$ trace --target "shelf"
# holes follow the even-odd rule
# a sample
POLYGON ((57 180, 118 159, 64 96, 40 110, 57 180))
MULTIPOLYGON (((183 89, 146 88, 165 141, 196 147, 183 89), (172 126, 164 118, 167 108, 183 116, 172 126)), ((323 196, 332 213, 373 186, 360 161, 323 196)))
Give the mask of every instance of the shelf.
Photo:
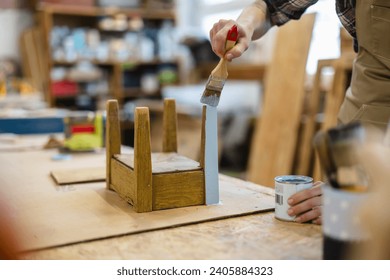
POLYGON ((60 15, 79 16, 90 17, 105 16, 109 16, 121 13, 121 14, 125 14, 129 17, 133 17, 138 16, 147 19, 168 19, 175 20, 175 11, 168 9, 154 10, 156 9, 151 10, 143 8, 136 8, 132 9, 128 8, 110 7, 84 6, 76 6, 60 4, 56 4, 40 3, 37 9, 48 13, 60 15))
POLYGON ((70 95, 65 94, 63 95, 54 95, 57 100, 62 99, 73 99, 77 98, 78 94, 68 94, 70 95))
MULTIPOLYGON (((252 80, 263 80, 266 70, 267 65, 244 64, 235 64, 228 64, 229 79, 252 80)), ((201 78, 208 78, 211 72, 216 65, 216 63, 212 64, 208 63, 207 64, 203 64, 199 66, 197 70, 201 78)))
POLYGON ((144 98, 151 97, 155 97, 160 96, 160 91, 157 91, 153 93, 147 93, 143 92, 141 88, 124 88, 123 91, 121 98, 133 98, 131 97, 137 98, 141 97, 144 98))
POLYGON ((83 61, 87 61, 92 63, 93 64, 103 66, 121 66, 126 69, 127 68, 132 69, 130 68, 136 67, 141 65, 145 66, 152 65, 150 66, 165 64, 177 64, 179 60, 171 61, 162 61, 159 59, 155 59, 151 61, 132 60, 124 61, 112 61, 114 60, 108 61, 92 60, 84 59, 80 59, 75 61, 57 60, 52 60, 52 64, 58 65, 71 66, 79 62, 83 61))
MULTIPOLYGON (((145 29, 161 29, 165 20, 172 21, 174 25, 176 21, 175 8, 164 9, 164 8, 155 9, 149 0, 142 0, 142 6, 133 8, 110 7, 88 6, 78 6, 48 3, 41 3, 36 6, 37 14, 39 21, 41 31, 43 35, 44 53, 49 54, 53 53, 51 49, 51 32, 55 26, 67 26, 71 29, 80 27, 97 29, 100 33, 104 32, 109 34, 100 34, 102 39, 106 39, 112 37, 123 37, 122 32, 127 32, 127 30, 101 30, 99 24, 100 17, 114 17, 119 14, 123 14, 127 16, 129 21, 131 17, 138 17, 145 21, 145 29)), ((149 98, 151 99, 161 97, 161 87, 154 93, 150 94, 143 92, 141 88, 128 88, 128 86, 138 86, 137 79, 141 79, 142 75, 151 71, 158 74, 160 70, 160 66, 172 65, 179 70, 180 61, 178 57, 168 61, 164 61, 157 58, 150 61, 141 61, 136 57, 132 57, 124 61, 116 60, 115 55, 104 61, 96 59, 78 59, 74 61, 57 60, 50 56, 46 59, 45 64, 49 68, 41 75, 44 75, 48 85, 51 85, 51 71, 53 67, 58 66, 69 68, 82 61, 88 61, 101 69, 104 69, 109 87, 108 97, 120 100, 120 107, 126 99, 149 98), (131 81, 136 83, 128 83, 130 74, 132 79, 131 81)), ((54 106, 57 101, 67 101, 78 96, 60 96, 54 95, 50 86, 45 89, 46 98, 50 106, 54 106)))

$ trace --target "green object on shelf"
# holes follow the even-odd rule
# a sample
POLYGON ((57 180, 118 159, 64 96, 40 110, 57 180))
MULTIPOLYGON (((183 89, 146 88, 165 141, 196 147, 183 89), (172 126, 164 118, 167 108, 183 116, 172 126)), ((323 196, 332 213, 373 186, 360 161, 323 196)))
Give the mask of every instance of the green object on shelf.
POLYGON ((132 70, 136 68, 137 64, 138 63, 132 62, 124 62, 126 63, 122 63, 122 69, 125 70, 132 70))
POLYGON ((103 118, 101 114, 97 113, 94 118, 93 123, 84 122, 80 123, 76 123, 72 122, 71 118, 67 120, 66 125, 66 136, 64 144, 64 147, 72 151, 88 151, 103 147, 104 141, 103 142, 104 135, 103 118))
POLYGON ((159 80, 161 84, 173 84, 177 82, 177 73, 175 70, 171 69, 164 69, 159 72, 159 80))

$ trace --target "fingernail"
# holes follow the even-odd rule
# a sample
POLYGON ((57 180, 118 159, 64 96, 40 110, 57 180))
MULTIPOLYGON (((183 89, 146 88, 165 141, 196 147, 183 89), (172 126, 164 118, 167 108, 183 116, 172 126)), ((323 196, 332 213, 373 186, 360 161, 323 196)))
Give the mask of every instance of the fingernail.
POLYGON ((233 59, 233 55, 231 54, 227 54, 226 57, 227 60, 230 61, 233 59))
POLYGON ((291 204, 293 203, 293 199, 288 199, 288 204, 292 205, 291 204))
POLYGON ((299 217, 298 217, 294 219, 295 222, 300 223, 301 222, 301 218, 299 217))
POLYGON ((290 209, 286 212, 290 215, 294 214, 293 210, 291 209, 290 209))

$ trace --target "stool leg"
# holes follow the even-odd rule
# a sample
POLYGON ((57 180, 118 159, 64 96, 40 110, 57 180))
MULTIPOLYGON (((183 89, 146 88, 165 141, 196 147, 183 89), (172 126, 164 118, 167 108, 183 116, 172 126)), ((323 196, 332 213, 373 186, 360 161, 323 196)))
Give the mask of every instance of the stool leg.
POLYGON ((152 199, 152 174, 151 151, 150 128, 150 122, 149 111, 147 107, 139 107, 135 109, 134 146, 134 169, 136 180, 136 190, 134 207, 137 212, 149 212, 153 210, 152 199))
POLYGON ((175 100, 173 99, 165 99, 164 101, 163 124, 163 147, 162 151, 166 153, 171 152, 177 153, 177 120, 175 100))
POLYGON ((200 155, 200 165, 204 170, 205 156, 205 130, 206 112, 206 105, 203 105, 202 110, 202 115, 201 132, 201 138, 200 155))
POLYGON ((105 143, 106 147, 106 188, 110 190, 111 178, 111 159, 113 155, 121 153, 121 137, 119 121, 118 104, 117 100, 108 100, 106 104, 107 117, 106 118, 106 139, 105 143))

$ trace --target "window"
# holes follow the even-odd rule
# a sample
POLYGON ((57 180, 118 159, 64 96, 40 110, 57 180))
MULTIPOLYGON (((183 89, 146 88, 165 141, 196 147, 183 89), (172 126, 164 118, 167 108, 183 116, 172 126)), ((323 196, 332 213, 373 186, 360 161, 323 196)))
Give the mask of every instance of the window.
POLYGON ((306 12, 316 12, 317 14, 315 26, 313 31, 313 35, 308 59, 307 68, 307 72, 311 74, 315 73, 318 59, 337 58, 340 54, 340 44, 339 42, 340 24, 339 20, 335 11, 335 1, 324 0, 320 0, 316 4, 310 7, 306 12))
MULTIPOLYGON (((328 0, 320 0, 306 11, 308 12, 317 12, 317 17, 312 39, 311 48, 308 59, 307 70, 309 74, 313 74, 316 70, 317 60, 327 58, 334 58, 339 56, 339 32, 340 24, 335 11, 335 2, 328 0)), ((208 34, 213 24, 222 18, 229 19, 229 18, 236 19, 243 8, 247 5, 253 2, 253 0, 202 0, 200 1, 178 1, 178 5, 185 6, 186 13, 181 15, 183 25, 188 27, 190 26, 198 28, 202 32, 204 36, 208 38, 208 34)))
POLYGON ((239 0, 241 1, 233 0, 215 0, 211 1, 207 0, 202 0, 200 9, 202 20, 202 28, 208 35, 208 32, 211 28, 215 22, 216 22, 220 19, 236 19, 240 13, 243 8, 253 2, 253 0, 239 0))

